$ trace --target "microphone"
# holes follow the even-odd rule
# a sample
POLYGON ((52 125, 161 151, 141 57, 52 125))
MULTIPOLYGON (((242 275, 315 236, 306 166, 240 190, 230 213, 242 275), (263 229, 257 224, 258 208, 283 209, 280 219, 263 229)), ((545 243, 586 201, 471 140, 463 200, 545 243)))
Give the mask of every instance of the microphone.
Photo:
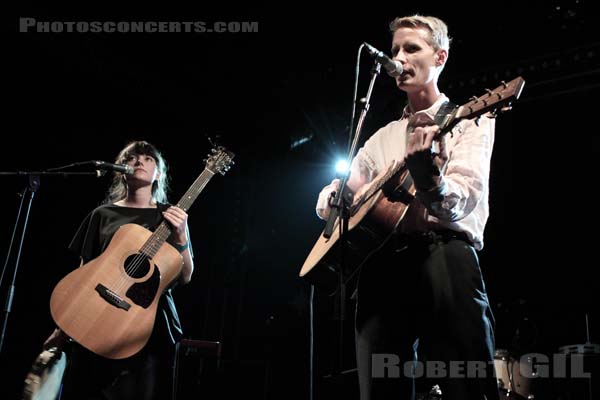
POLYGON ((382 52, 365 42, 363 43, 367 50, 369 54, 375 58, 377 62, 379 62, 387 72, 389 76, 394 77, 402 75, 403 69, 402 65, 399 61, 390 59, 386 54, 382 52))
POLYGON ((133 167, 129 165, 123 164, 117 164, 105 162, 103 161, 93 160, 90 162, 97 170, 112 171, 119 172, 125 174, 132 175, 135 171, 133 167))

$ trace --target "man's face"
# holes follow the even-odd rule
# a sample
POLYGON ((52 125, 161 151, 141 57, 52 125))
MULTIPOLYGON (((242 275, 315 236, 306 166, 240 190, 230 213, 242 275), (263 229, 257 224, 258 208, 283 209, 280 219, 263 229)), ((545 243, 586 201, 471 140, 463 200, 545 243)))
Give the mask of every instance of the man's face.
POLYGON ((445 60, 446 50, 438 50, 437 53, 428 42, 429 36, 429 32, 422 28, 413 28, 401 27, 393 34, 392 49, 392 55, 394 59, 401 62, 404 70, 401 76, 395 78, 398 87, 407 92, 412 92, 420 90, 425 86, 436 84, 436 79, 439 73, 438 68, 445 60))

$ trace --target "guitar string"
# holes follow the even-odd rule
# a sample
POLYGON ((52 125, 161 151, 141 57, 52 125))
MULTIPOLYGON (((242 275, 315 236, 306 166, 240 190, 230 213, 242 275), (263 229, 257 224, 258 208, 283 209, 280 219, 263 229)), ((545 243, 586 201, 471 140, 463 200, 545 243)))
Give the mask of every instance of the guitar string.
MULTIPOLYGON (((115 283, 115 292, 119 293, 128 285, 132 275, 135 276, 139 269, 146 264, 146 260, 155 256, 165 242, 171 229, 168 226, 161 224, 153 234, 144 244, 129 264, 125 266, 125 274, 120 274, 121 278, 115 283), (165 238, 160 237, 163 233, 167 235, 165 238), (158 236, 159 240, 155 240, 158 236), (167 232, 163 232, 165 229, 167 232)), ((208 174, 204 178, 203 175, 210 170, 205 169, 183 197, 178 204, 189 202, 189 206, 183 208, 189 208, 193 202, 208 183, 214 174, 208 174)))
MULTIPOLYGON (((134 257, 131 263, 125 267, 125 275, 121 274, 121 281, 116 283, 115 292, 121 292, 129 282, 131 275, 135 275, 140 267, 146 264, 148 256, 154 257, 162 246, 171 232, 171 230, 168 226, 161 223, 155 234, 153 234, 134 257), (145 254, 143 250, 150 250, 149 254, 145 254), (166 232, 158 232, 163 227, 166 232), (163 233, 167 236, 163 238, 159 237, 163 233), (158 236, 159 240, 154 239, 158 236)), ((208 183, 208 181, 216 174, 207 168, 204 170, 179 202, 178 204, 189 202, 187 208, 184 204, 184 208, 188 209, 208 183)))
MULTIPOLYGON (((444 110, 444 114, 441 115, 438 123, 440 127, 439 137, 442 137, 452 131, 451 124, 466 117, 463 116, 459 116, 458 113, 461 108, 450 104, 451 110, 444 110)), ((363 198, 360 204, 364 204, 378 191, 398 172, 406 168, 406 162, 403 160, 396 163, 396 165, 385 173, 380 179, 380 184, 374 185, 364 193, 363 198)))
POLYGON ((156 230, 142 246, 139 251, 127 265, 125 265, 124 272, 120 274, 120 277, 115 284, 115 290, 118 294, 127 286, 129 286, 132 276, 136 275, 139 269, 147 264, 148 259, 152 259, 156 254, 170 233, 170 229, 163 221, 156 230))
MULTIPOLYGON (((144 244, 128 265, 124 267, 125 274, 121 274, 121 279, 116 284, 116 292, 120 292, 129 284, 131 277, 135 275, 142 266, 146 265, 146 261, 156 255, 162 245, 168 236, 170 230, 168 226, 163 223, 162 222, 152 235, 144 244)), ((204 186, 208 183, 208 180, 202 184, 198 185, 201 179, 198 179, 188 191, 188 193, 194 189, 202 190, 204 186)), ((191 200, 191 196, 187 195, 184 198, 188 197, 191 200)), ((183 201, 178 202, 183 204, 183 201)))

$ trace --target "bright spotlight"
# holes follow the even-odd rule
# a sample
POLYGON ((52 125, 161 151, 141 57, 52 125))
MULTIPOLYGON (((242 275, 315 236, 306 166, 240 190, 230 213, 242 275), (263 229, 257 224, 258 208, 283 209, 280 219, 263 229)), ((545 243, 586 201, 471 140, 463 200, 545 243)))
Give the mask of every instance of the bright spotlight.
POLYGON ((347 173, 349 169, 349 165, 347 161, 345 159, 341 159, 337 161, 336 166, 336 172, 339 174, 345 174, 347 173))

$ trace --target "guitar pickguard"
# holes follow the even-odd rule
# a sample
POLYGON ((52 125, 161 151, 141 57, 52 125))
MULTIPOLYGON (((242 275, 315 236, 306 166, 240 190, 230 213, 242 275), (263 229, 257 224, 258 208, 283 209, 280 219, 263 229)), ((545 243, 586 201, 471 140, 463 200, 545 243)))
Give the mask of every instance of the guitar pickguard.
POLYGON ((127 290, 126 295, 136 304, 143 308, 148 308, 152 303, 158 291, 160 280, 160 273, 157 267, 154 265, 154 270, 150 278, 143 282, 139 282, 134 284, 127 290))

